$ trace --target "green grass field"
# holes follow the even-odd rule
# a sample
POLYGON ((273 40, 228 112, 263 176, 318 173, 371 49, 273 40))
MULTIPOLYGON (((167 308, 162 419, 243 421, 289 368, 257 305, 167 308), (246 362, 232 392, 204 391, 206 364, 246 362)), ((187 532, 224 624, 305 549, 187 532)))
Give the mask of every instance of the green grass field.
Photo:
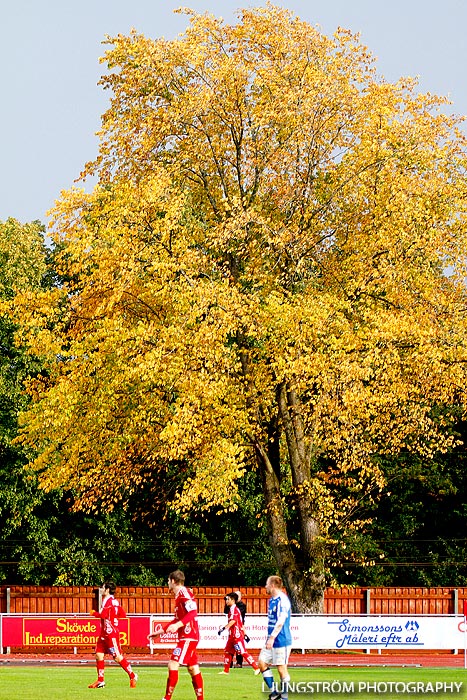
MULTIPOLYGON (((324 700, 332 697, 370 700, 377 697, 383 700, 405 697, 433 697, 437 699, 467 697, 467 671, 463 669, 404 668, 343 668, 291 668, 291 680, 296 683, 311 684, 316 688, 316 682, 329 681, 335 691, 339 686, 348 689, 340 694, 321 688, 312 692, 308 687, 292 695, 296 700, 310 698, 324 700), (432 684, 434 690, 436 683, 463 684, 459 691, 404 693, 406 683, 432 684), (359 690, 359 683, 398 684, 398 690, 376 693, 359 690), (349 692, 352 682, 355 693, 349 692)), ((0 667, 0 700, 81 700, 97 696, 117 700, 132 697, 142 700, 160 700, 165 692, 166 667, 135 667, 139 675, 139 681, 136 689, 130 689, 127 676, 119 667, 106 667, 106 687, 102 689, 88 689, 87 685, 95 680, 95 669, 90 665, 82 667, 40 665, 36 666, 11 666, 3 663, 0 667)), ((252 698, 266 700, 267 694, 262 692, 262 678, 254 676, 251 669, 233 669, 230 676, 219 676, 219 667, 202 667, 204 679, 206 700, 244 700, 252 698)), ((179 682, 172 700, 194 700, 194 694, 186 668, 181 668, 179 682)))

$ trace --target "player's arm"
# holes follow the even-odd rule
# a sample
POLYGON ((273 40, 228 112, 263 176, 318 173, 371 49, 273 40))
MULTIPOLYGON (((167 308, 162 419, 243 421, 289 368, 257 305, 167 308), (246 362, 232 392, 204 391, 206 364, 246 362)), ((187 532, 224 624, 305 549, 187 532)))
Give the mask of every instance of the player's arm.
POLYGON ((153 632, 148 635, 147 638, 150 641, 155 638, 166 632, 169 625, 176 621, 177 620, 172 620, 172 621, 165 623, 167 624, 158 623, 155 628, 153 632))
POLYGON ((190 599, 185 602, 184 605, 186 613, 181 620, 178 621, 179 623, 178 627, 183 627, 197 617, 197 606, 195 601, 190 599))
POLYGON ((221 626, 218 631, 218 634, 220 634, 225 631, 227 631, 235 624, 235 620, 233 619, 232 618, 225 626, 221 626))
POLYGON ((224 628, 226 630, 228 630, 236 624, 237 623, 240 627, 240 623, 239 616, 237 616, 233 613, 229 612, 228 621, 224 628))
POLYGON ((183 627, 196 617, 196 611, 192 614, 188 614, 184 616, 182 620, 174 620, 165 630, 170 633, 175 633, 179 629, 183 627))
POLYGON ((283 626, 285 622, 287 616, 286 612, 280 614, 272 631, 268 638, 273 640, 277 637, 283 626))
MULTIPOLYGON (((179 620, 174 620, 166 629, 166 631, 170 633, 174 633, 179 629, 183 627, 184 627, 184 625, 183 621, 179 620)), ((182 618, 185 619, 187 618, 182 618)))
POLYGON ((218 631, 219 636, 223 631, 229 631, 231 627, 232 627, 236 624, 238 624, 240 631, 242 628, 241 621, 241 617, 239 616, 238 615, 236 619, 235 613, 231 613, 230 609, 229 607, 228 619, 228 623, 227 621, 226 625, 220 627, 218 631))

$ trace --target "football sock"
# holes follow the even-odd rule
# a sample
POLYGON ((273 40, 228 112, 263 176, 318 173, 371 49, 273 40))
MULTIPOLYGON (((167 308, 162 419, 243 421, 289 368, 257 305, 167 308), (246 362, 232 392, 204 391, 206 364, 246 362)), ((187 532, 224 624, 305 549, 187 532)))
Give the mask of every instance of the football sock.
POLYGON ((178 670, 168 670, 168 676, 167 680, 165 697, 167 700, 171 700, 170 699, 178 682, 178 678, 179 674, 178 670))
POLYGON ((281 696, 282 700, 288 700, 288 691, 289 687, 288 687, 290 680, 290 675, 287 675, 287 676, 281 679, 281 696))
POLYGON ((123 658, 119 663, 122 668, 130 677, 134 677, 135 674, 133 673, 132 668, 130 663, 127 659, 123 658))
POLYGON ((255 669, 259 668, 258 667, 258 666, 254 659, 250 654, 246 654, 244 657, 249 665, 250 665, 255 669))
POLYGON ((103 660, 97 660, 96 663, 97 672, 98 680, 100 681, 104 681, 104 677, 105 661, 103 660))
POLYGON ((224 657, 224 672, 229 674, 229 670, 231 667, 233 659, 233 655, 229 654, 226 653, 224 657))
POLYGON ((266 684, 271 691, 273 690, 273 679, 274 681, 272 669, 268 668, 266 670, 262 672, 263 677, 266 684))
POLYGON ((203 680, 201 672, 192 677, 192 683, 196 696, 197 700, 204 700, 203 680))

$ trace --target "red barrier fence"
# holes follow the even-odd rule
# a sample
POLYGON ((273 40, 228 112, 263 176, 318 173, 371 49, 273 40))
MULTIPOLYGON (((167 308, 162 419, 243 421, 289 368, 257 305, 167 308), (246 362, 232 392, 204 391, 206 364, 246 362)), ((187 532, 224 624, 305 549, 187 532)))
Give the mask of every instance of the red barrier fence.
MULTIPOLYGON (((467 588, 438 587, 434 588, 393 587, 389 588, 358 588, 326 589, 324 600, 324 614, 332 614, 463 614, 463 604, 467 597, 467 588)), ((52 587, 32 586, 0 586, 0 613, 38 613, 65 614, 87 613, 98 606, 98 589, 94 587, 56 586, 52 587)), ((171 613, 173 608, 173 598, 166 587, 132 587, 122 586, 117 589, 117 597, 128 614, 154 614, 171 613)), ((193 587, 201 614, 223 614, 224 596, 232 589, 228 587, 193 587)), ((267 596, 263 587, 246 587, 241 589, 249 614, 264 614, 267 610, 267 596)))
MULTIPOLYGON (((391 588, 358 588, 326 589, 324 600, 324 615, 380 615, 436 615, 464 614, 464 604, 467 600, 467 588, 410 588, 395 587, 391 588)), ((0 614, 24 616, 45 615, 58 615, 66 617, 87 617, 90 610, 99 608, 99 590, 94 587, 82 587, 0 586, 0 614)), ((130 587, 122 586, 117 589, 117 597, 129 615, 171 614, 173 608, 173 597, 167 587, 130 587)), ((225 594, 229 592, 230 587, 193 587, 201 614, 223 615, 225 594)), ((266 614, 268 597, 263 587, 244 587, 242 591, 242 596, 247 605, 248 614, 266 614)), ((58 648, 45 646, 38 648, 36 643, 35 653, 56 653, 58 648)), ((10 647, 11 653, 31 653, 31 647, 10 647)), ((75 653, 89 653, 91 649, 87 645, 75 647, 75 653)), ((131 641, 127 651, 145 652, 145 649, 133 649, 131 641)), ((14 617, 8 619, 13 625, 14 617)))

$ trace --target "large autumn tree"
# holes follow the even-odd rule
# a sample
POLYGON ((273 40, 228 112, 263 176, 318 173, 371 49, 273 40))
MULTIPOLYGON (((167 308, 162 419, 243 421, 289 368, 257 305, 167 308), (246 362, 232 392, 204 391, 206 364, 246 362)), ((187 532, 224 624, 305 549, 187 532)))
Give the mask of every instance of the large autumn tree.
POLYGON ((466 144, 457 119, 444 113, 444 99, 418 93, 414 79, 390 84, 377 75, 373 59, 357 37, 342 29, 329 38, 283 9, 270 5, 242 12, 232 27, 212 16, 191 14, 187 31, 173 41, 148 39, 137 33, 109 38, 103 86, 110 92, 109 108, 103 117, 99 155, 83 171, 99 182, 91 194, 75 188, 63 194, 55 209, 53 229, 63 285, 52 291, 17 298, 23 336, 32 350, 48 360, 47 372, 29 385, 34 404, 23 416, 23 441, 40 451, 33 464, 45 489, 64 487, 76 493, 76 508, 106 509, 142 490, 178 511, 236 509, 239 500, 238 479, 247 470, 258 469, 272 549, 297 611, 316 612, 321 607, 329 542, 359 527, 359 504, 384 489, 383 455, 415 454, 425 459, 452 446, 450 406, 465 404, 465 360, 466 144))

